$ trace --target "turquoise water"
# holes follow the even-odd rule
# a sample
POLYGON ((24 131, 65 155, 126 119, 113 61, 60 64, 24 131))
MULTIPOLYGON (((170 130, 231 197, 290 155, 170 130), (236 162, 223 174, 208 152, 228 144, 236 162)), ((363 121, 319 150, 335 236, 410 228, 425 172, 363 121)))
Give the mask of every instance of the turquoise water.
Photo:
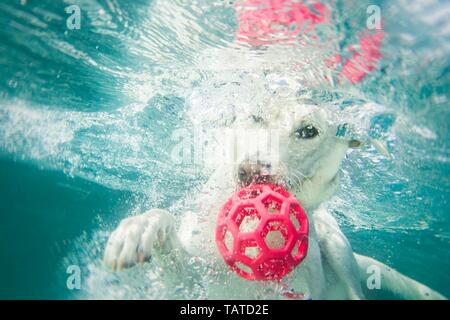
MULTIPOLYGON (((185 113, 192 88, 208 87, 208 79, 229 77, 219 70, 209 69, 199 63, 202 53, 213 48, 220 51, 233 43, 236 28, 235 7, 230 1, 112 1, 9 1, 0 2, 0 248, 0 298, 50 298, 54 299, 110 297, 171 297, 160 280, 131 271, 121 275, 111 274, 101 268, 99 261, 108 235, 121 219, 153 207, 168 207, 206 179, 201 169, 193 165, 176 166, 171 161, 171 136, 175 129, 191 127, 185 113), (71 3, 81 7, 81 30, 69 30, 66 25, 67 14, 64 10, 71 3), (81 290, 68 290, 66 268, 73 264, 82 267, 81 290)), ((444 2, 426 6, 417 1, 409 3, 377 1, 383 12, 385 39, 380 68, 357 86, 316 90, 310 89, 315 99, 327 104, 338 96, 341 104, 349 106, 368 101, 384 105, 382 111, 358 109, 350 116, 357 122, 365 122, 366 135, 386 141, 394 159, 386 159, 370 146, 349 153, 343 164, 340 191, 329 201, 329 206, 356 251, 376 258, 450 297, 450 217, 447 207, 450 194, 449 113, 450 23, 439 13, 449 9, 444 2)), ((356 41, 356 29, 363 25, 368 4, 363 1, 332 1, 335 36, 339 39, 337 46, 343 48, 356 41)), ((371 298, 388 298, 385 293, 369 292, 371 298)), ((218 97, 213 90, 211 101, 218 97)))

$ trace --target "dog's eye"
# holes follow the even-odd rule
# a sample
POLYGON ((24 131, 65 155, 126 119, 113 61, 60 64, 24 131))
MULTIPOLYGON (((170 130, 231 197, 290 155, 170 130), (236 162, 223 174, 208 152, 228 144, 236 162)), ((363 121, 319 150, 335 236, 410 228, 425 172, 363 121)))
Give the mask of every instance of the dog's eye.
POLYGON ((300 139, 310 139, 316 137, 319 133, 318 129, 312 125, 310 124, 296 130, 295 132, 295 136, 300 139))
POLYGON ((264 120, 261 116, 255 115, 251 115, 250 118, 256 123, 263 123, 264 121, 264 120))

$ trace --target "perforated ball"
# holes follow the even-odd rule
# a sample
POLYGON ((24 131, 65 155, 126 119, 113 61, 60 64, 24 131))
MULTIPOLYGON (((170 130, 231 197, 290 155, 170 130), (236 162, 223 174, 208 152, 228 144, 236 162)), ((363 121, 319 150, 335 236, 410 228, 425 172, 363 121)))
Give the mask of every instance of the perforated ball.
POLYGON ((216 242, 219 250, 227 264, 240 276, 249 280, 280 280, 302 262, 306 256, 308 247, 308 219, 298 200, 281 186, 266 184, 254 184, 240 190, 229 199, 223 206, 218 217, 216 232, 216 242))

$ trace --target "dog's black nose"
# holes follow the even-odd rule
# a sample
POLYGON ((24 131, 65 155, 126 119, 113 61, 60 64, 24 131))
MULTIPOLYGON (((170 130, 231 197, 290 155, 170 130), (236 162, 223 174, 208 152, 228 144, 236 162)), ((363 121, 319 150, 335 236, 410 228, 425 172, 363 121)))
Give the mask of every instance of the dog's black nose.
POLYGON ((256 162, 244 161, 239 165, 238 170, 238 180, 242 185, 246 186, 252 183, 258 183, 269 182, 264 179, 270 177, 270 173, 271 165, 269 164, 260 162, 260 161, 256 162))

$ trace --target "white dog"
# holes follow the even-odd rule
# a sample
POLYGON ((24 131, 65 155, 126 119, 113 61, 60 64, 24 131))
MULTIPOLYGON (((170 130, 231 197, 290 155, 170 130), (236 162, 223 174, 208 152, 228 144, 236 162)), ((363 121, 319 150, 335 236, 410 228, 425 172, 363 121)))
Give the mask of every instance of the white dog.
MULTIPOLYGON (((205 132, 206 151, 203 155, 206 173, 211 173, 210 178, 201 191, 193 190, 185 200, 171 208, 172 214, 166 210, 154 209, 140 215, 124 219, 109 238, 104 255, 104 263, 115 271, 130 267, 153 258, 183 284, 201 282, 201 286, 206 287, 208 298, 232 298, 236 299, 263 298, 284 298, 287 289, 299 294, 295 296, 316 299, 364 299, 361 283, 366 284, 371 272, 379 273, 381 288, 407 299, 442 299, 442 295, 373 259, 353 253, 351 246, 332 215, 321 204, 332 195, 339 183, 338 173, 341 162, 348 149, 360 146, 362 142, 356 139, 337 137, 339 122, 324 108, 288 98, 274 98, 262 103, 255 100, 254 95, 269 94, 273 89, 249 85, 264 83, 258 79, 242 79, 239 73, 235 82, 223 77, 223 83, 213 85, 240 86, 240 91, 225 90, 223 95, 207 96, 207 92, 195 92, 190 96, 191 115, 194 125, 205 132), (279 283, 244 280, 232 272, 221 257, 215 243, 215 229, 218 213, 224 202, 240 187, 254 182, 261 183, 267 182, 283 184, 300 201, 308 216, 310 233, 307 256, 299 266, 279 283), (201 268, 194 268, 195 264, 200 260, 201 268), (228 115, 223 115, 223 110, 232 110, 228 115), (230 98, 236 97, 234 103, 229 103, 230 98), (205 103, 213 106, 205 109, 205 103)), ((274 46, 269 46, 264 52, 231 45, 228 49, 204 50, 202 59, 198 59, 199 69, 207 67, 216 71, 228 70, 232 66, 244 75, 253 69, 264 70, 268 69, 291 70, 305 77, 300 81, 287 80, 316 87, 319 80, 328 77, 330 69, 320 66, 328 54, 320 55, 315 48, 304 47, 296 51, 283 49, 282 53, 274 46), (293 65, 285 65, 295 60, 293 65)), ((325 53, 337 46, 333 41, 325 43, 325 53)), ((174 7, 164 11, 173 14, 174 7)), ((205 91, 215 86, 207 84, 205 91)), ((275 97, 286 96, 282 92, 275 97)), ((170 4, 163 1, 162 6, 170 4)))
POLYGON ((124 219, 110 237, 104 255, 104 262, 115 270, 133 266, 154 257, 163 257, 159 261, 183 281, 189 272, 189 262, 192 256, 201 259, 208 267, 201 272, 209 272, 208 298, 280 298, 287 288, 302 297, 314 299, 364 299, 361 283, 365 285, 371 270, 379 271, 381 288, 407 299, 440 299, 445 297, 427 287, 370 258, 353 253, 350 243, 342 232, 333 216, 320 204, 332 195, 338 184, 338 173, 340 164, 348 149, 360 146, 360 141, 336 137, 338 125, 324 109, 317 106, 302 104, 292 99, 278 99, 263 108, 244 108, 234 112, 230 119, 225 119, 205 136, 213 155, 207 164, 211 164, 214 171, 201 192, 178 205, 191 208, 194 201, 197 212, 180 214, 179 219, 166 210, 154 209, 141 215, 124 219), (220 207, 237 188, 255 182, 281 183, 300 200, 308 215, 310 232, 308 254, 302 263, 284 280, 285 286, 275 283, 243 280, 229 270, 219 253, 215 241, 215 224, 220 207), (212 147, 215 140, 219 143, 212 147))

